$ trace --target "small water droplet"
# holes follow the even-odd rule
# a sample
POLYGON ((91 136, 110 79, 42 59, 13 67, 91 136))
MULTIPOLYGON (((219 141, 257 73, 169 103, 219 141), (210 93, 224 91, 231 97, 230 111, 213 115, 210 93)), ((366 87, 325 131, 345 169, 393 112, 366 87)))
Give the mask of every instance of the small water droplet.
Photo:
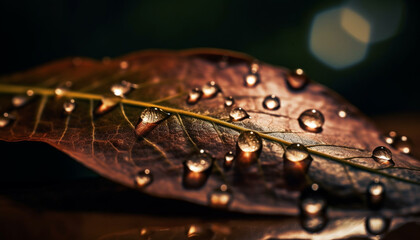
POLYGON ((94 111, 95 116, 99 116, 104 114, 110 111, 119 103, 120 99, 114 97, 114 98, 107 97, 103 97, 97 106, 94 111))
POLYGON ((276 110, 280 108, 280 100, 277 96, 273 95, 269 95, 267 96, 266 96, 263 102, 263 106, 265 109, 272 110, 276 110))
POLYGON ((209 202, 209 205, 216 208, 227 208, 230 204, 232 202, 233 196, 232 192, 230 190, 227 185, 223 184, 221 186, 217 188, 209 194, 208 198, 209 202))
POLYGON ((392 145, 394 143, 395 139, 397 136, 397 132, 395 131, 391 131, 384 137, 386 142, 390 145, 392 145))
POLYGON ((309 80, 306 75, 302 69, 299 68, 297 69, 286 76, 286 82, 290 89, 295 90, 301 90, 306 87, 309 82, 309 80))
POLYGON ((186 229, 186 233, 187 239, 194 240, 209 240, 213 239, 214 235, 214 233, 212 229, 208 227, 199 225, 191 225, 186 229))
POLYGON ((226 107, 230 107, 234 105, 235 101, 233 97, 231 96, 229 96, 225 98, 224 106, 226 107))
POLYGON ((209 82, 202 87, 203 97, 204 98, 212 98, 216 97, 219 92, 221 92, 221 90, 219 86, 216 82, 212 81, 210 82, 209 82))
POLYGON ((262 141, 261 137, 257 134, 251 131, 243 131, 239 136, 237 142, 237 162, 241 165, 246 167, 250 165, 251 163, 256 162, 262 149, 262 141))
POLYGON ((326 210, 327 204, 326 199, 321 195, 315 193, 318 193, 319 189, 319 185, 315 183, 311 185, 310 192, 308 195, 302 197, 301 200, 301 208, 302 214, 309 215, 316 215, 320 214, 326 210), (312 187, 315 186, 317 187, 312 187))
POLYGON ((224 168, 225 170, 229 170, 232 166, 235 158, 235 156, 232 151, 230 151, 226 153, 224 157, 224 163, 223 161, 224 168))
POLYGON ((381 235, 387 232, 389 228, 390 224, 391 221, 385 217, 380 215, 375 215, 377 216, 370 216, 366 218, 365 223, 366 232, 371 235, 378 236, 376 235, 381 235))
POLYGON ((124 80, 119 83, 111 86, 111 91, 115 96, 125 98, 125 96, 131 92, 137 85, 127 81, 124 80))
POLYGON ((372 158, 377 162, 387 167, 394 166, 395 164, 392 159, 392 155, 391 151, 387 148, 383 146, 379 146, 374 149, 372 153, 372 158))
POLYGON ((135 177, 135 186, 139 188, 143 188, 149 185, 153 182, 153 176, 150 169, 145 169, 138 172, 135 177))
POLYGON ((249 116, 248 113, 243 109, 239 107, 240 108, 235 108, 231 110, 229 115, 231 120, 234 121, 240 121, 250 117, 249 116))
POLYGON ((27 90, 25 95, 17 95, 12 98, 12 104, 15 108, 19 108, 24 106, 32 100, 34 96, 34 91, 32 90, 27 90))
POLYGON ((378 180, 380 179, 375 179, 374 181, 369 184, 366 191, 368 207, 372 209, 376 210, 382 207, 383 203, 384 203, 385 197, 386 192, 384 184, 383 184, 378 180))
POLYGON ((202 90, 198 88, 196 88, 192 89, 189 93, 186 101, 188 102, 186 103, 192 105, 197 103, 201 98, 203 94, 202 90))
POLYGON ((259 83, 260 79, 259 74, 257 73, 250 73, 246 75, 245 74, 244 81, 244 85, 247 87, 254 87, 259 83))
POLYGON ((137 136, 141 136, 145 135, 155 128, 160 122, 166 119, 170 116, 170 113, 168 113, 158 108, 150 107, 148 108, 147 108, 141 113, 139 121, 137 125, 136 124, 135 132, 137 136))
POLYGON ((190 171, 200 173, 204 172, 208 170, 209 170, 212 165, 213 161, 212 157, 208 154, 207 154, 205 150, 201 149, 199 154, 194 155, 185 162, 185 164, 190 171))
POLYGON ((126 70, 129 66, 129 63, 126 61, 121 61, 120 63, 120 67, 122 70, 126 70))
POLYGON ((412 144, 410 139, 406 136, 396 136, 393 143, 393 147, 405 154, 410 154, 412 150, 412 144))
POLYGON ((325 120, 323 115, 319 110, 313 109, 310 109, 306 110, 299 116, 298 121, 302 129, 303 129, 310 132, 318 133, 322 131, 322 128, 325 120))
POLYGON ((2 128, 7 126, 16 119, 15 118, 13 115, 12 115, 6 112, 4 112, 0 117, 0 128, 2 128))
POLYGON ((347 112, 344 110, 339 110, 338 112, 338 116, 341 118, 346 118, 347 116, 347 112))
POLYGON ((76 106, 75 100, 73 99, 69 99, 64 102, 63 107, 65 114, 70 114, 75 110, 76 106))

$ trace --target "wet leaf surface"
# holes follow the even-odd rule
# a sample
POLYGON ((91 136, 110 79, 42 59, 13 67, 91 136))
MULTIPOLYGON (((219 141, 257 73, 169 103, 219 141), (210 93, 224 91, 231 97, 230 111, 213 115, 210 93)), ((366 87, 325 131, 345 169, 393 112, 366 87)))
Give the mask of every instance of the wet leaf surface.
POLYGON ((382 214, 404 214, 417 212, 420 204, 420 164, 417 160, 388 145, 372 123, 354 107, 330 90, 314 82, 295 88, 288 81, 297 77, 295 72, 261 63, 256 68, 254 58, 243 54, 218 50, 189 50, 180 52, 160 51, 149 51, 132 54, 119 59, 103 61, 80 58, 62 60, 22 73, 0 78, 0 100, 2 113, 0 139, 6 141, 43 141, 59 149, 104 176, 127 186, 136 187, 150 195, 183 200, 207 206, 213 192, 224 184, 232 194, 232 199, 225 207, 233 211, 252 213, 296 215, 300 209, 297 204, 301 189, 315 182, 325 191, 325 196, 331 206, 328 215, 332 218, 352 214, 357 217, 365 213, 367 187, 375 180, 384 184, 386 192, 382 214), (310 155, 306 166, 290 165, 283 156, 291 143, 299 143, 305 146, 310 155), (395 166, 386 168, 372 158, 372 151, 379 146, 385 146, 391 150, 395 166), (232 150, 236 156, 233 168, 227 171, 223 169, 225 154, 232 150), (263 101, 272 94, 279 98, 280 106, 269 107, 263 101), (260 140, 247 136, 237 143, 240 134, 251 130, 260 140), (69 113, 62 105, 74 98, 75 107, 69 113), (68 81, 72 81, 71 88, 57 93, 56 89, 68 81), (12 104, 12 98, 17 95, 26 102, 18 106, 12 104), (225 99, 231 95, 234 100, 233 106, 225 106, 225 99), (187 101, 191 92, 198 98, 196 102, 187 101), (235 108, 241 108, 244 112, 231 113, 235 108), (122 81, 131 83, 129 91, 122 81), (198 97, 196 87, 203 91, 198 97), (254 76, 250 85, 249 74, 254 76), (286 176, 291 173, 293 182, 286 176), (200 156, 201 149, 207 157, 200 156))

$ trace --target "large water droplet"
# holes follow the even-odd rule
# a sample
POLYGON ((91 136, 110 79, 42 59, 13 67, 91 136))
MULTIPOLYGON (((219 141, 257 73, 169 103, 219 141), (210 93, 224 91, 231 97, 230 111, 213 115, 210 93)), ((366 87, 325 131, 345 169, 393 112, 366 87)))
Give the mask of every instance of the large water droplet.
POLYGON ((297 162, 302 161, 311 157, 307 149, 304 145, 298 143, 294 143, 294 144, 289 145, 286 149, 284 156, 285 159, 293 162, 297 162))
POLYGON ((268 95, 270 96, 266 96, 263 102, 263 106, 265 109, 272 110, 276 110, 280 108, 280 100, 277 96, 273 95, 268 95))
POLYGON ((70 114, 75 110, 76 106, 76 104, 74 99, 69 99, 65 101, 63 105, 64 113, 66 114, 70 114))
POLYGON ((231 110, 229 116, 232 121, 240 121, 245 119, 250 117, 249 116, 248 113, 243 109, 239 107, 231 110))
POLYGON ((233 97, 231 96, 229 96, 225 98, 224 106, 226 107, 230 107, 234 105, 235 101, 233 97))
POLYGON ((374 181, 369 184, 366 191, 368 207, 372 209, 376 210, 382 207, 383 203, 384 203, 385 197, 386 192, 384 184, 383 184, 378 180, 380 179, 375 179, 374 181))
POLYGON ((138 172, 135 177, 135 186, 139 188, 143 188, 149 185, 153 182, 153 176, 150 169, 145 169, 138 172))
POLYGON ((196 104, 201 98, 203 94, 202 90, 198 88, 193 88, 195 89, 192 89, 189 93, 186 101, 188 105, 189 104, 192 105, 192 104, 196 104))
POLYGON ((186 233, 187 239, 192 240, 209 240, 213 239, 214 235, 214 233, 212 229, 208 227, 204 226, 196 225, 192 225, 188 228, 186 229, 186 233))
POLYGON ((208 197, 210 207, 211 206, 217 208, 227 208, 230 204, 232 202, 233 196, 232 192, 230 190, 227 185, 223 184, 222 185, 210 193, 208 197))
POLYGON ((376 235, 381 235, 387 232, 389 228, 391 220, 390 222, 390 220, 383 216, 378 215, 376 216, 370 216, 366 218, 365 225, 366 231, 368 234, 378 236, 376 235))
POLYGON ((235 158, 235 156, 232 151, 230 151, 225 154, 224 159, 223 165, 225 170, 229 170, 232 166, 235 158))
POLYGON ((240 165, 245 166, 249 166, 251 163, 256 162, 262 149, 262 141, 261 137, 257 134, 251 131, 243 131, 239 136, 237 142, 237 161, 240 165))
POLYGON ((204 98, 213 98, 217 96, 217 95, 221 90, 219 86, 216 82, 212 81, 208 83, 202 87, 203 97, 204 98))
POLYGON ((395 165, 392 159, 392 155, 391 151, 387 148, 383 146, 379 146, 374 149, 372 153, 372 158, 377 162, 387 167, 393 166, 395 165))
POLYGON ((207 171, 212 166, 213 160, 211 156, 204 151, 206 150, 201 149, 199 154, 194 155, 185 162, 185 164, 190 171, 200 173, 207 171))
POLYGON ((412 144, 410 140, 407 136, 397 136, 394 140, 393 146, 398 150, 406 154, 410 154, 412 150, 412 144))
POLYGON ((27 94, 17 95, 12 98, 12 104, 15 108, 19 108, 24 106, 32 100, 34 96, 34 94, 33 90, 27 90, 26 93, 27 94))
POLYGON ((306 110, 299 116, 298 121, 302 129, 303 129, 310 132, 318 133, 322 131, 322 127, 324 123, 324 118, 323 114, 319 111, 315 109, 309 109, 307 110, 306 110))
POLYGON ((299 68, 297 69, 286 76, 286 82, 290 89, 295 90, 301 90, 306 87, 309 81, 309 80, 302 69, 299 68))
POLYGON ((2 128, 7 126, 16 119, 15 118, 13 115, 12 115, 6 112, 4 112, 0 117, 0 128, 2 128))
POLYGON ((258 73, 250 73, 244 76, 244 85, 247 87, 254 87, 259 83, 260 79, 260 77, 258 73))
POLYGON ((115 96, 124 98, 128 94, 135 88, 137 88, 137 85, 127 81, 124 80, 119 83, 111 86, 111 91, 115 96))
POLYGON ((395 131, 391 131, 384 137, 386 142, 390 145, 392 145, 394 143, 395 139, 397 136, 397 132, 395 131))
POLYGON ((147 108, 141 113, 139 121, 137 125, 136 124, 135 132, 137 136, 141 136, 145 135, 155 128, 160 122, 166 119, 170 116, 170 115, 171 114, 166 112, 161 109, 153 107, 148 107, 150 108, 147 108))
POLYGON ((101 101, 97 106, 94 111, 95 116, 99 116, 104 114, 110 111, 119 103, 120 99, 116 98, 103 97, 101 100, 101 101))

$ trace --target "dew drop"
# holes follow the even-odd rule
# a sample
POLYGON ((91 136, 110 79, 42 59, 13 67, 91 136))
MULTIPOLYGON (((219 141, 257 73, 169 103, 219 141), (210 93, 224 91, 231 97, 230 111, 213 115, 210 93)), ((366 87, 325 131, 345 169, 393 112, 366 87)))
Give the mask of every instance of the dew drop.
POLYGON ((244 85, 247 87, 254 87, 259 83, 260 79, 259 74, 257 73, 250 73, 246 75, 245 74, 244 81, 244 85))
POLYGON ((129 63, 126 61, 121 61, 120 63, 120 67, 122 70, 126 70, 129 66, 129 63))
POLYGON ((136 125, 135 132, 137 136, 143 136, 150 132, 152 130, 162 121, 166 119, 170 116, 170 115, 171 114, 166 112, 161 109, 153 107, 149 107, 144 110, 143 111, 140 116, 140 118, 138 124, 136 125))
POLYGON ((94 111, 95 116, 99 116, 104 114, 110 111, 119 103, 120 99, 116 98, 103 97, 97 106, 94 111))
POLYGON ((230 204, 232 202, 233 196, 232 192, 230 190, 227 185, 223 184, 222 185, 210 193, 208 197, 209 205, 216 208, 227 208, 230 204))
POLYGON ((306 174, 312 161, 312 157, 310 156, 309 152, 305 146, 299 143, 295 143, 288 146, 285 151, 283 157, 284 161, 283 163, 284 173, 284 177, 288 185, 286 186, 290 189, 300 189, 305 186, 306 178, 306 174))
POLYGON ((204 226, 196 225, 191 225, 186 229, 186 233, 187 239, 194 240, 209 240, 213 239, 214 235, 214 233, 212 229, 208 227, 204 226))
POLYGON ((410 140, 407 136, 398 136, 394 139, 393 146, 393 147, 405 154, 410 154, 412 150, 412 144, 410 140))
POLYGON ((245 119, 250 117, 249 116, 248 113, 243 109, 239 107, 231 110, 229 116, 232 121, 240 121, 245 119))
POLYGON ((295 90, 301 90, 306 87, 309 81, 309 80, 306 75, 302 69, 299 68, 297 69, 286 76, 286 82, 290 89, 295 90))
POLYGON ((149 185, 153 182, 153 176, 150 169, 145 169, 138 172, 135 177, 135 186, 139 188, 143 188, 149 185))
POLYGON ((202 173, 208 170, 209 170, 212 165, 213 161, 212 157, 208 154, 207 154, 205 150, 201 149, 199 154, 194 155, 185 162, 185 164, 189 170, 189 171, 198 173, 202 173))
POLYGON ((375 236, 384 234, 385 233, 388 231, 390 224, 391 221, 385 217, 383 216, 378 215, 376 216, 370 216, 366 218, 365 223, 366 232, 371 235, 375 235, 375 236))
POLYGON ((230 107, 234 105, 235 101, 233 97, 231 96, 229 96, 225 98, 224 106, 226 107, 230 107))
POLYGON ((368 207, 372 209, 376 210, 382 207, 383 203, 384 203, 385 197, 386 192, 384 184, 383 184, 378 180, 380 179, 375 179, 374 181, 369 184, 366 191, 368 207))
POLYGON ((0 117, 0 128, 2 128, 7 126, 16 119, 15 118, 13 115, 12 115, 6 112, 4 112, 0 117))
POLYGON ((63 107, 65 114, 70 114, 75 110, 76 106, 75 100, 73 99, 69 99, 64 102, 63 107))
POLYGON ((280 108, 280 100, 277 96, 273 95, 269 95, 267 96, 266 96, 263 102, 263 106, 265 109, 272 110, 276 110, 280 108))
POLYGON ((286 149, 284 156, 285 159, 294 162, 299 162, 304 160, 310 158, 310 155, 307 149, 304 145, 298 143, 294 143, 294 144, 289 145, 286 149))
POLYGON ((387 167, 394 166, 395 164, 392 159, 392 155, 391 151, 387 148, 383 146, 379 146, 374 149, 372 153, 372 158, 377 162, 387 167))
POLYGON ((232 166, 235 158, 235 156, 232 151, 230 151, 226 153, 224 157, 223 165, 225 170, 229 170, 232 166))
POLYGON ((392 145, 394 143, 395 139, 397 136, 397 132, 395 131, 390 131, 385 137, 385 141, 390 145, 392 145))
POLYGON ((251 163, 256 162, 262 149, 262 141, 261 137, 257 134, 251 131, 243 131, 239 136, 237 142, 237 163, 241 165, 246 167, 250 165, 251 163))
POLYGON ((306 110, 299 116, 298 121, 302 129, 303 129, 310 132, 318 133, 322 131, 322 128, 325 120, 323 114, 319 111, 315 109, 310 109, 306 110))
POLYGON ((186 102, 191 105, 196 104, 201 98, 203 94, 202 90, 198 88, 193 88, 189 93, 186 102))
POLYGON ((221 90, 219 86, 216 82, 212 81, 210 82, 209 82, 202 87, 203 97, 204 98, 212 98, 216 97, 219 92, 221 92, 221 90))
POLYGON ((137 88, 137 85, 127 81, 124 80, 119 83, 111 86, 111 91, 115 96, 124 98, 127 94, 128 94, 135 88, 137 88))
POLYGON ((337 113, 340 118, 346 118, 347 116, 347 112, 344 110, 339 110, 338 113, 337 113))
POLYGON ((28 103, 33 99, 34 95, 34 94, 33 90, 27 90, 25 95, 17 95, 12 98, 12 103, 13 107, 18 108, 25 106, 28 103))

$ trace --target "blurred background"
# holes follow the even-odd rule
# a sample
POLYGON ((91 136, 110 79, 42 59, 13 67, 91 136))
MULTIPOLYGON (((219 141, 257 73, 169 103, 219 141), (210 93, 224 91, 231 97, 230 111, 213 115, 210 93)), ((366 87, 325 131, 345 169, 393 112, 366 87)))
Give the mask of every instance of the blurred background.
MULTIPOLYGON (((131 1, 93 0, 89 1, 75 0, 42 0, 0 1, 0 12, 1 53, 0 76, 28 69, 57 59, 74 56, 83 56, 100 59, 106 56, 114 57, 145 49, 180 49, 206 47, 229 49, 247 53, 265 62, 289 68, 302 68, 314 80, 335 90, 373 119, 383 131, 396 130, 412 138, 415 145, 420 146, 420 108, 418 67, 420 52, 419 16, 420 2, 413 0, 364 0, 265 0, 255 1, 233 0, 211 0, 207 1, 185 0, 151 0, 131 1)), ((3 189, 14 188, 17 183, 63 181, 77 178, 96 177, 94 173, 57 151, 43 144, 18 143, 14 144, 1 142, 0 149, 3 153, 0 171, 0 184, 3 189), (46 156, 41 162, 28 160, 28 155, 20 149, 24 149, 36 156, 46 156)), ((415 146, 414 154, 418 156, 419 149, 415 146)))

